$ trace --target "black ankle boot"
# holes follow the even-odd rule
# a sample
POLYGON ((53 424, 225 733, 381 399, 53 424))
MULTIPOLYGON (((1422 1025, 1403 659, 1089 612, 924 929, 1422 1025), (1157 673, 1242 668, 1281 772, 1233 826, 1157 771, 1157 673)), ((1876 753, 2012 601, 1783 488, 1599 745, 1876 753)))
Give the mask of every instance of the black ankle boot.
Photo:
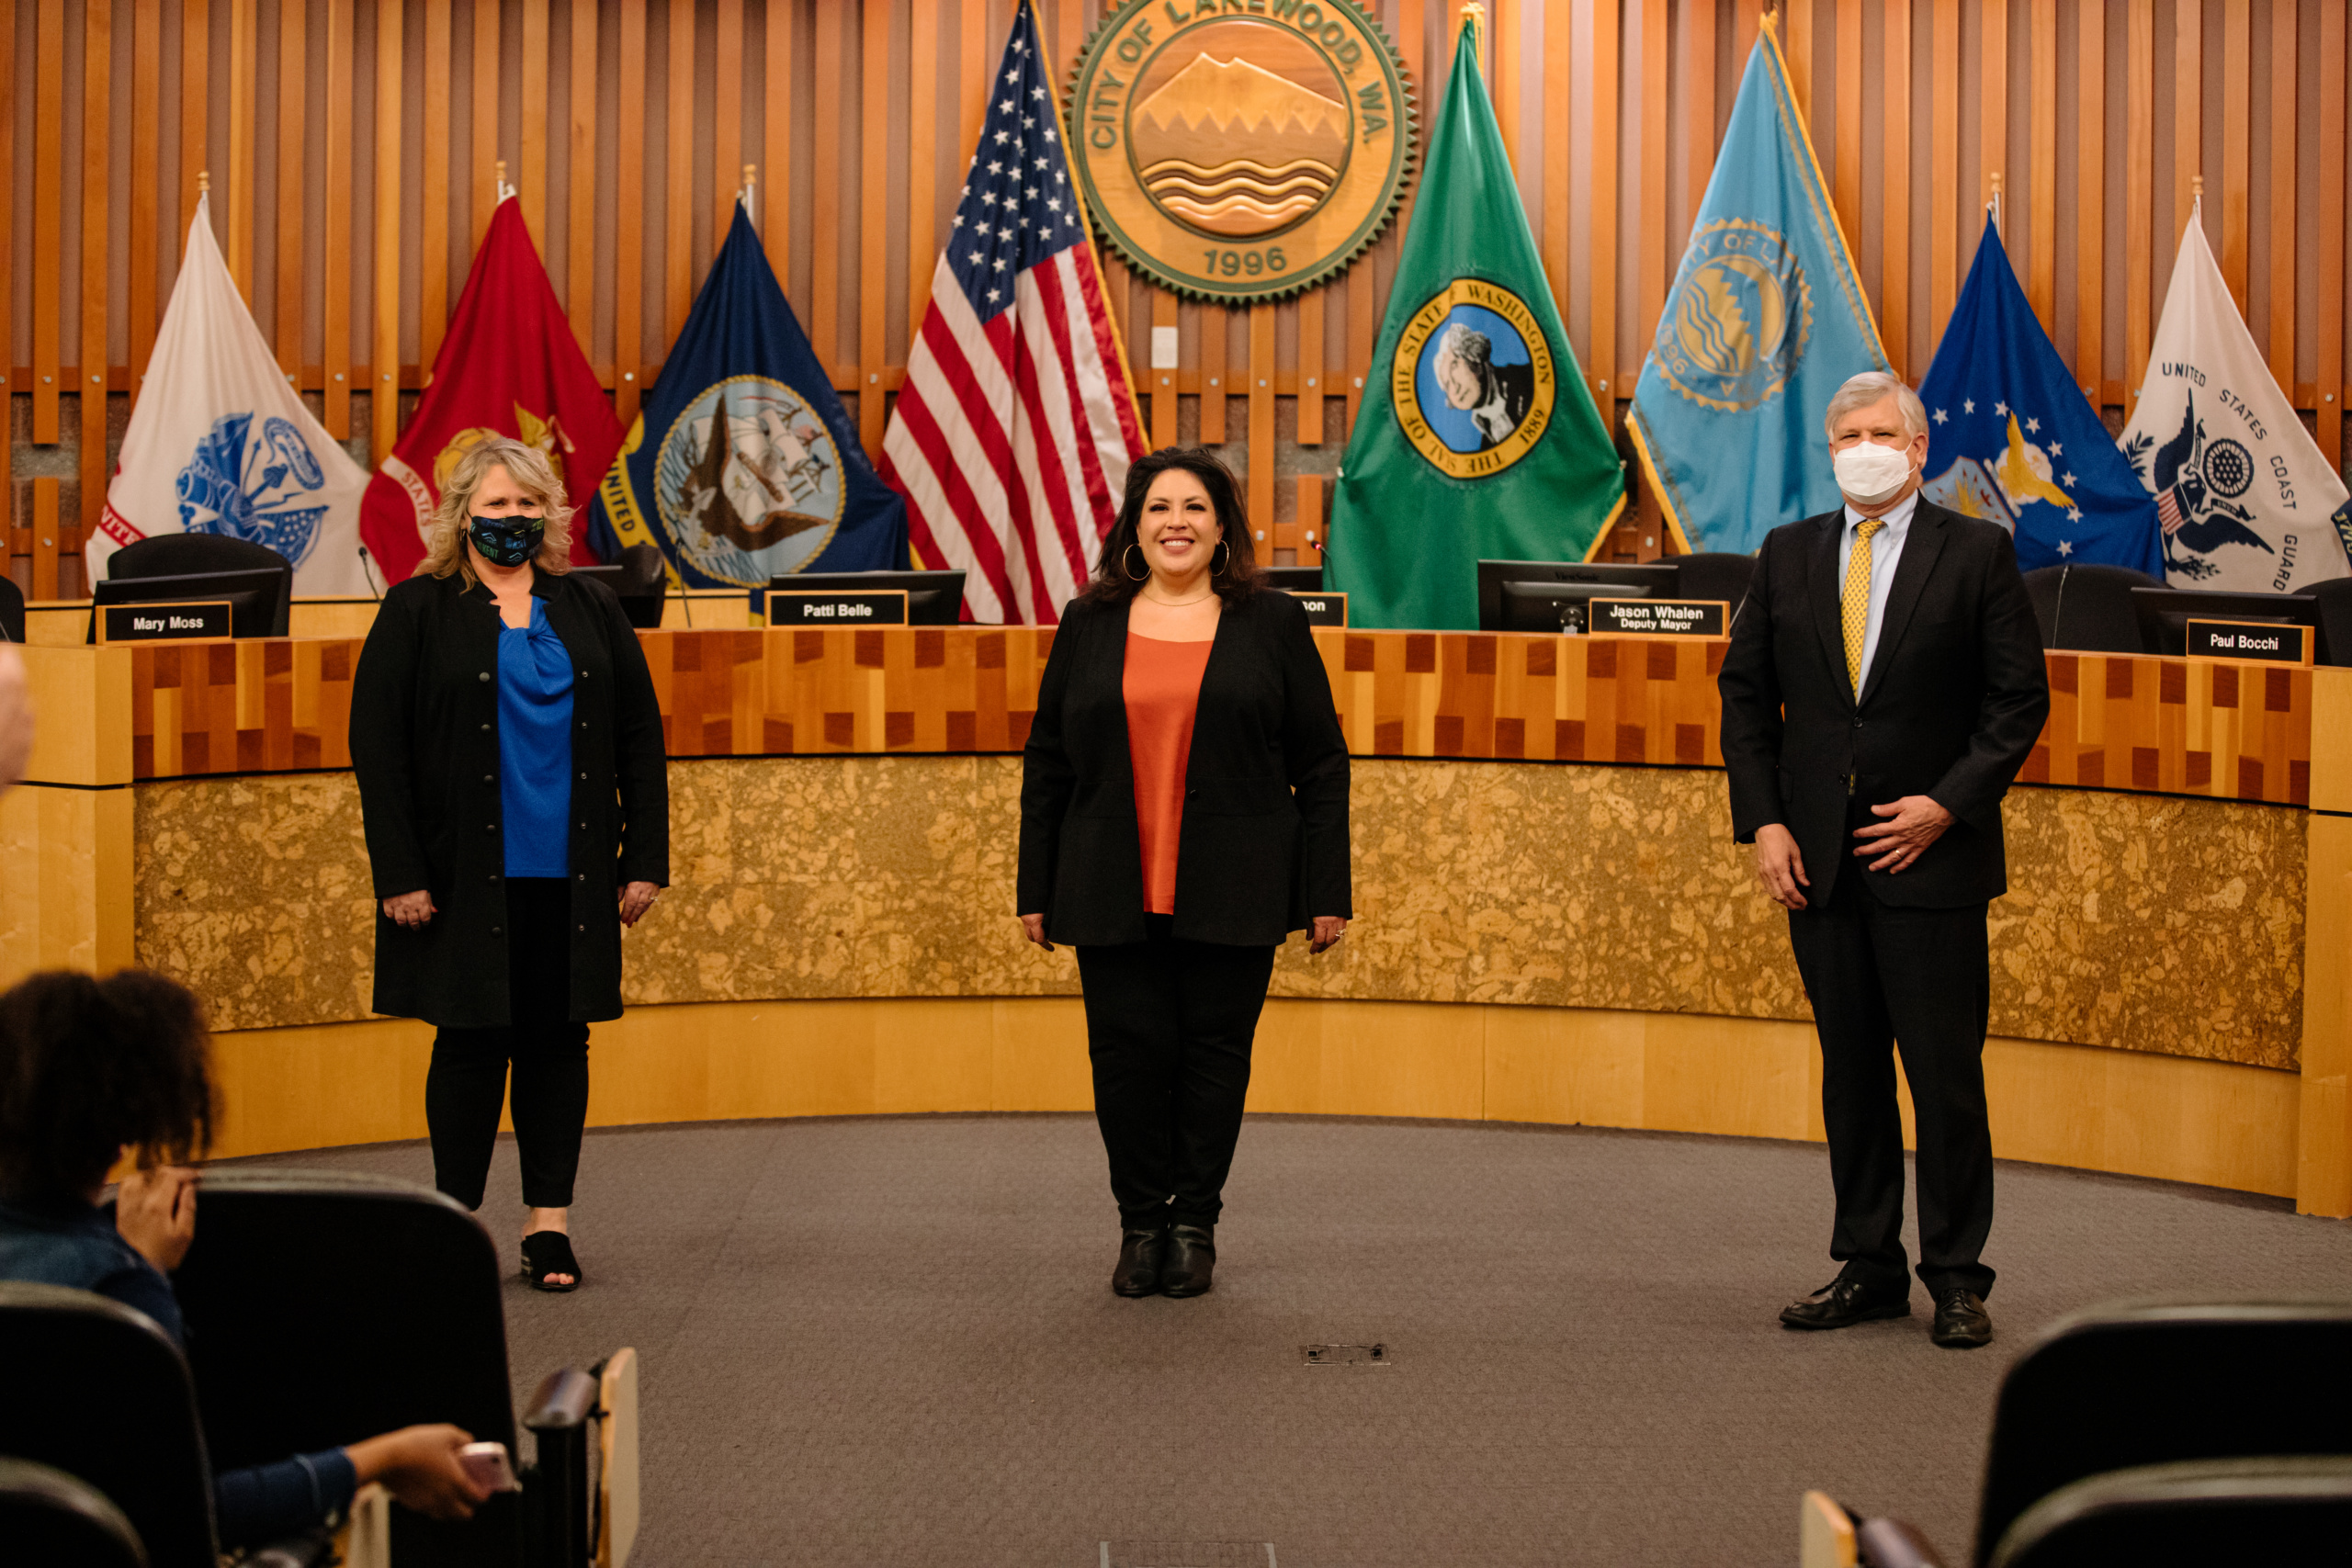
POLYGON ((1123 1229, 1121 1247, 1112 1283, 1114 1292, 1124 1297, 1143 1297, 1159 1293, 1168 1235, 1164 1228, 1138 1229, 1123 1229))
POLYGON ((1161 1294, 1178 1298, 1194 1297, 1210 1292, 1216 1254, 1213 1227, 1179 1224, 1170 1228, 1164 1264, 1159 1274, 1161 1294))

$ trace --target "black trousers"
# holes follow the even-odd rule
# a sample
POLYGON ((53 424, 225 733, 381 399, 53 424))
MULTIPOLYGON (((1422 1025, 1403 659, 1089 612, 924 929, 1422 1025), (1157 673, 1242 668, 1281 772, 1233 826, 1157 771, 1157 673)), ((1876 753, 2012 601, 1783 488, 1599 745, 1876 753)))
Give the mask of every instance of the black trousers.
POLYGON ((426 1086, 426 1110, 437 1188, 471 1210, 481 1206, 512 1065, 512 1112, 521 1162, 523 1202, 533 1207, 568 1207, 572 1198, 588 1099, 588 1024, 570 1020, 570 886, 561 878, 509 878, 506 885, 511 1023, 503 1028, 442 1028, 436 1032, 426 1086))
POLYGON ((1958 1286, 1987 1296, 1996 1275, 1979 1258, 1994 1216, 1993 1165, 1982 1066, 1989 1005, 1987 904, 1945 908, 1901 908, 1879 901, 1855 861, 1841 869, 1826 904, 1790 913, 1792 945, 1815 1014, 1823 1057, 1823 1102, 1836 1203, 1831 1255, 1850 1273, 1879 1288, 1908 1284, 1902 1238, 1905 1163, 1893 1053, 1899 1047, 1915 1109, 1921 1258, 1917 1270, 1932 1293, 1958 1286))
POLYGON ((1242 1121, 1254 1032, 1270 981, 1274 948, 1204 943, 1174 939, 1170 917, 1148 916, 1145 942, 1076 948, 1087 1019, 1097 1119, 1108 1156, 1112 1190, 1125 1228, 1216 1224, 1242 1121))

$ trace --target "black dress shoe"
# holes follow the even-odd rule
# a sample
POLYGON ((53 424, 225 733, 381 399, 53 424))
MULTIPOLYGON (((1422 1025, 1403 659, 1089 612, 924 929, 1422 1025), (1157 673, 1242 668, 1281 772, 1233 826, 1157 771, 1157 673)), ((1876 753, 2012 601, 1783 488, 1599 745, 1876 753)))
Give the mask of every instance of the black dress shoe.
POLYGON ((1161 1294, 1178 1298, 1194 1297, 1210 1292, 1216 1254, 1213 1227, 1176 1224, 1170 1232, 1167 1257, 1159 1277, 1161 1294))
POLYGON ((1168 1233, 1162 1228, 1140 1229, 1129 1228, 1122 1231, 1122 1244, 1112 1283, 1114 1292, 1123 1297, 1143 1297, 1157 1294, 1160 1291, 1168 1233))
POLYGON ((1784 1327, 1807 1330, 1837 1329, 1871 1320, 1907 1316, 1910 1312, 1907 1282, 1894 1291, 1873 1291, 1853 1278, 1842 1274, 1830 1284, 1781 1310, 1780 1320, 1784 1327))
POLYGON ((1938 1294, 1931 1333, 1932 1343, 1943 1348, 1972 1348, 1987 1345, 1993 1337, 1993 1328, 1983 1298, 1962 1288, 1954 1287, 1938 1294))

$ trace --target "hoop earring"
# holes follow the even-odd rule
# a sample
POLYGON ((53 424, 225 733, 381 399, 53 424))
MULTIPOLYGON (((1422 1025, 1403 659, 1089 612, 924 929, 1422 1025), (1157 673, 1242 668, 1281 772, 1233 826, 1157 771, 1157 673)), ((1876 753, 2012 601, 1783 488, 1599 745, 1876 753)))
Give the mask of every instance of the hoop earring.
POLYGON ((1132 581, 1140 583, 1148 580, 1150 573, 1148 564, 1145 571, 1138 573, 1135 571, 1128 566, 1126 558, 1129 553, 1141 556, 1139 544, 1131 543, 1122 554, 1121 564, 1123 573, 1132 581))
POLYGON ((1221 538, 1217 547, 1226 551, 1226 561, 1224 565, 1217 564, 1213 550, 1211 577, 1226 574, 1231 563, 1232 552, 1229 542, 1221 538))

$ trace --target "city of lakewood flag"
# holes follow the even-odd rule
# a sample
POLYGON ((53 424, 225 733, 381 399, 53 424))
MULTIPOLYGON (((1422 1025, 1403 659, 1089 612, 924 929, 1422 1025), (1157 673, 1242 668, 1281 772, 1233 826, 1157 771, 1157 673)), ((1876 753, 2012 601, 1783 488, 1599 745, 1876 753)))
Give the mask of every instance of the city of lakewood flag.
POLYGON ((750 218, 738 201, 728 237, 662 367, 658 381, 596 492, 588 522, 594 544, 609 558, 627 547, 650 543, 661 548, 674 580, 687 588, 765 587, 772 577, 808 570, 900 570, 907 564, 904 501, 882 483, 860 446, 848 416, 778 286, 750 218))
MULTIPOLYGON (((429 380, 407 428, 368 487, 361 521, 362 537, 390 582, 411 576, 425 553, 430 519, 448 471, 468 448, 492 436, 509 436, 537 447, 548 457, 572 506, 584 509, 590 492, 609 467, 623 435, 609 401, 573 334, 526 228, 519 202, 511 196, 498 204, 450 321, 429 380)), ((598 558, 575 519, 571 558, 590 565, 598 558)))
POLYGON ((1350 623, 1372 627, 1476 628, 1477 558, 1584 558, 1625 505, 1623 467, 1568 346, 1479 72, 1474 23, 1465 20, 1373 362, 1336 490, 1325 572, 1329 587, 1350 593, 1350 623))
POLYGON ((1920 392, 1928 412, 1930 440, 1925 492, 1929 499, 1967 515, 1999 523, 2013 533, 2018 565, 2025 570, 2070 561, 2120 565, 2160 579, 2163 571, 2155 507, 2040 325, 2009 265, 1996 224, 1988 218, 1973 263, 1920 392))
POLYGON ((114 550, 144 537, 179 532, 217 534, 263 544, 293 562, 297 594, 353 595, 368 591, 359 546, 359 502, 368 477, 303 406, 239 296, 214 238, 204 196, 188 231, 183 262, 121 448, 98 528, 85 547, 89 580, 99 581, 114 550))
POLYGON ((2200 202, 2188 219, 2133 414, 2121 441, 2123 454, 2155 500, 2163 543, 2165 578, 2175 588, 2288 592, 2352 572, 2352 525, 2346 488, 2278 386, 2237 310, 2203 234, 2200 202))
POLYGON ((1771 17, 1768 15, 1750 57, 1691 235, 1635 389, 1628 428, 1680 549, 1752 553, 1780 524, 1829 511, 1840 503, 1822 426, 1829 400, 1843 381, 1860 372, 1890 368, 1794 96, 1771 17))

